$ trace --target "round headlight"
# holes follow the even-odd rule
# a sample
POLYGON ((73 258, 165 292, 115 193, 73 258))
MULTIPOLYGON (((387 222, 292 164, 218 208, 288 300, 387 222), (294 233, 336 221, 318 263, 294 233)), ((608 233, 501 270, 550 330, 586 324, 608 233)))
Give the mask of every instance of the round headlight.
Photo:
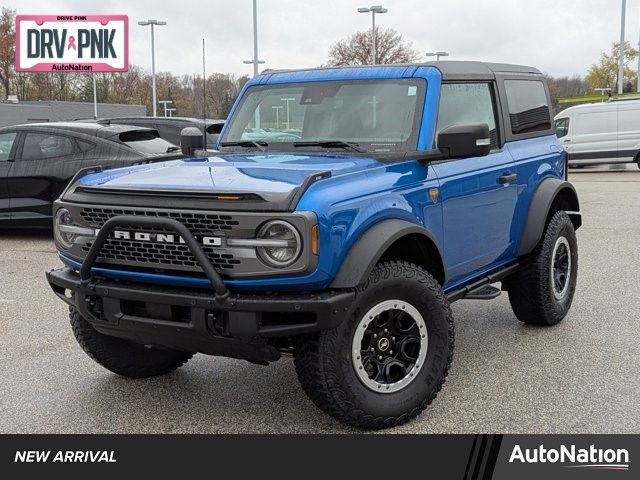
POLYGON ((69 249, 72 247, 77 235, 69 231, 65 231, 65 227, 74 225, 73 219, 69 211, 64 208, 60 208, 56 213, 54 220, 54 232, 55 238, 58 244, 65 249, 69 249))
POLYGON ((258 231, 258 238, 265 241, 265 246, 258 247, 258 252, 262 260, 269 265, 275 267, 284 267, 293 263, 299 256, 301 249, 301 241, 299 233, 292 225, 287 222, 278 220, 274 220, 267 223, 258 231))

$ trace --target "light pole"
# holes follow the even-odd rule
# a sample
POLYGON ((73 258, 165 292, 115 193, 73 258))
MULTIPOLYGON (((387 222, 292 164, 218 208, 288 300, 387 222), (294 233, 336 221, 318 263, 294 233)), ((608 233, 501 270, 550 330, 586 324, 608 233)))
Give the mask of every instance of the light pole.
POLYGON ((161 100, 163 101, 158 101, 158 103, 163 105, 164 109, 164 116, 167 117, 167 113, 169 109, 168 109, 167 105, 174 103, 170 100, 161 100))
POLYGON ((640 41, 639 39, 638 45, 639 49, 638 61, 638 65, 637 84, 637 92, 639 92, 640 94, 640 41))
POLYGON ((276 113, 276 129, 279 129, 279 111, 284 107, 282 106, 272 106, 272 109, 275 109, 276 113))
POLYGON ((166 111, 170 114, 167 116, 172 117, 173 117, 173 113, 172 112, 176 111, 176 108, 167 108, 166 111))
POLYGON ((281 102, 282 101, 286 102, 287 122, 287 129, 290 129, 290 111, 289 102, 297 100, 294 98, 281 98, 281 102))
POLYGON ((622 94, 624 86, 624 64, 625 42, 625 28, 626 6, 626 0, 622 0, 621 19, 620 44, 619 48, 618 75, 618 94, 622 94))
MULTIPOLYGON (((253 72, 254 76, 259 75, 258 66, 266 62, 259 60, 258 51, 258 44, 257 21, 257 0, 253 0, 253 36, 254 56, 253 60, 246 60, 242 62, 245 64, 253 64, 253 72)), ((254 117, 255 127, 260 129, 260 106, 258 106, 255 111, 254 117)))
POLYGON ((92 73, 93 90, 94 110, 94 119, 98 119, 97 99, 97 89, 95 73, 92 73))
POLYGON ((383 14, 388 12, 388 9, 384 8, 380 5, 373 5, 375 6, 358 8, 357 11, 360 13, 367 13, 371 12, 372 16, 372 34, 371 57, 372 65, 376 65, 376 34, 375 17, 376 13, 379 14, 383 14))
POLYGON ((449 53, 445 51, 438 51, 436 52, 428 52, 425 54, 427 57, 431 57, 435 56, 436 57, 436 61, 440 61, 440 57, 448 57, 449 55, 449 53))
POLYGON ((156 79, 155 76, 155 62, 154 29, 155 25, 161 26, 166 25, 167 21, 151 20, 145 21, 139 21, 137 25, 144 26, 151 25, 151 41, 152 63, 152 89, 153 111, 153 116, 156 117, 157 115, 156 79))
POLYGON ((253 64, 253 70, 254 76, 258 74, 258 64, 265 64, 265 61, 259 60, 258 51, 257 23, 257 0, 253 0, 253 36, 254 52, 254 56, 253 60, 246 60, 242 63, 247 64, 253 64))

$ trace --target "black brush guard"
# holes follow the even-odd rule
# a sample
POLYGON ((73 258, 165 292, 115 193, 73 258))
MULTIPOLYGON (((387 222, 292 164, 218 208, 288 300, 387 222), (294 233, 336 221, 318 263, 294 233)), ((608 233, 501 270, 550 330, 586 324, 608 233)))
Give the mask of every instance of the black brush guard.
POLYGON ((138 343, 162 346, 188 351, 245 359, 257 363, 265 363, 277 360, 281 353, 269 343, 269 338, 288 337, 333 328, 340 324, 349 310, 354 296, 354 291, 325 291, 300 294, 266 293, 231 293, 198 242, 188 229, 176 220, 168 218, 150 218, 124 215, 110 218, 100 230, 78 272, 68 268, 57 269, 47 273, 47 279, 56 295, 74 308, 101 333, 130 340, 138 343), (98 259, 102 248, 116 227, 140 227, 169 229, 180 235, 210 282, 213 290, 188 289, 112 280, 92 277, 92 269, 98 259))

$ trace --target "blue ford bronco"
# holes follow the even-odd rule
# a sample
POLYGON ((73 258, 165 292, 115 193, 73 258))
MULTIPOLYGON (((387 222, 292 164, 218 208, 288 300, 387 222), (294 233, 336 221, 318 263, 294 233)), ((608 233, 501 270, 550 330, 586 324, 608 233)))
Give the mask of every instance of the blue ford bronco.
POLYGON ((56 244, 64 267, 46 274, 55 294, 70 305, 70 319, 76 339, 90 357, 116 374, 136 378, 163 374, 178 368, 198 353, 238 358, 265 365, 291 353, 302 388, 317 406, 345 423, 364 428, 382 428, 401 424, 415 417, 433 401, 444 382, 454 354, 454 326, 450 303, 462 299, 491 299, 506 291, 515 316, 524 323, 548 326, 559 323, 569 311, 576 286, 578 255, 575 231, 581 224, 577 194, 567 179, 566 157, 554 133, 547 85, 539 70, 522 66, 473 62, 437 62, 425 64, 332 68, 266 72, 253 78, 243 89, 222 132, 215 151, 198 152, 200 133, 183 132, 183 148, 196 154, 186 159, 103 171, 98 167, 79 173, 54 205, 56 244))

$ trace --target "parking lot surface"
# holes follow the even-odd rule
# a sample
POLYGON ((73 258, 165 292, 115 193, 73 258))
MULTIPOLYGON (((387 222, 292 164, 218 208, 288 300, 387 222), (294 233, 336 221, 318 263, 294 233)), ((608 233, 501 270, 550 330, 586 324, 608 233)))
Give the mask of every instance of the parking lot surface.
MULTIPOLYGON (((579 281, 573 306, 567 318, 555 328, 537 328, 521 324, 513 315, 506 294, 491 302, 461 300, 453 305, 456 324, 456 348, 454 362, 443 390, 428 410, 411 423, 386 432, 421 433, 640 433, 640 295, 640 171, 633 165, 626 169, 590 168, 570 172, 580 197, 584 225, 579 231, 579 281)), ((65 305, 53 295, 45 281, 44 272, 59 265, 50 233, 22 231, 0 233, 0 433, 240 433, 352 432, 314 407, 299 387, 290 357, 266 367, 235 360, 198 355, 180 370, 166 376, 142 380, 125 380, 103 369, 83 353, 72 336, 65 305)))

